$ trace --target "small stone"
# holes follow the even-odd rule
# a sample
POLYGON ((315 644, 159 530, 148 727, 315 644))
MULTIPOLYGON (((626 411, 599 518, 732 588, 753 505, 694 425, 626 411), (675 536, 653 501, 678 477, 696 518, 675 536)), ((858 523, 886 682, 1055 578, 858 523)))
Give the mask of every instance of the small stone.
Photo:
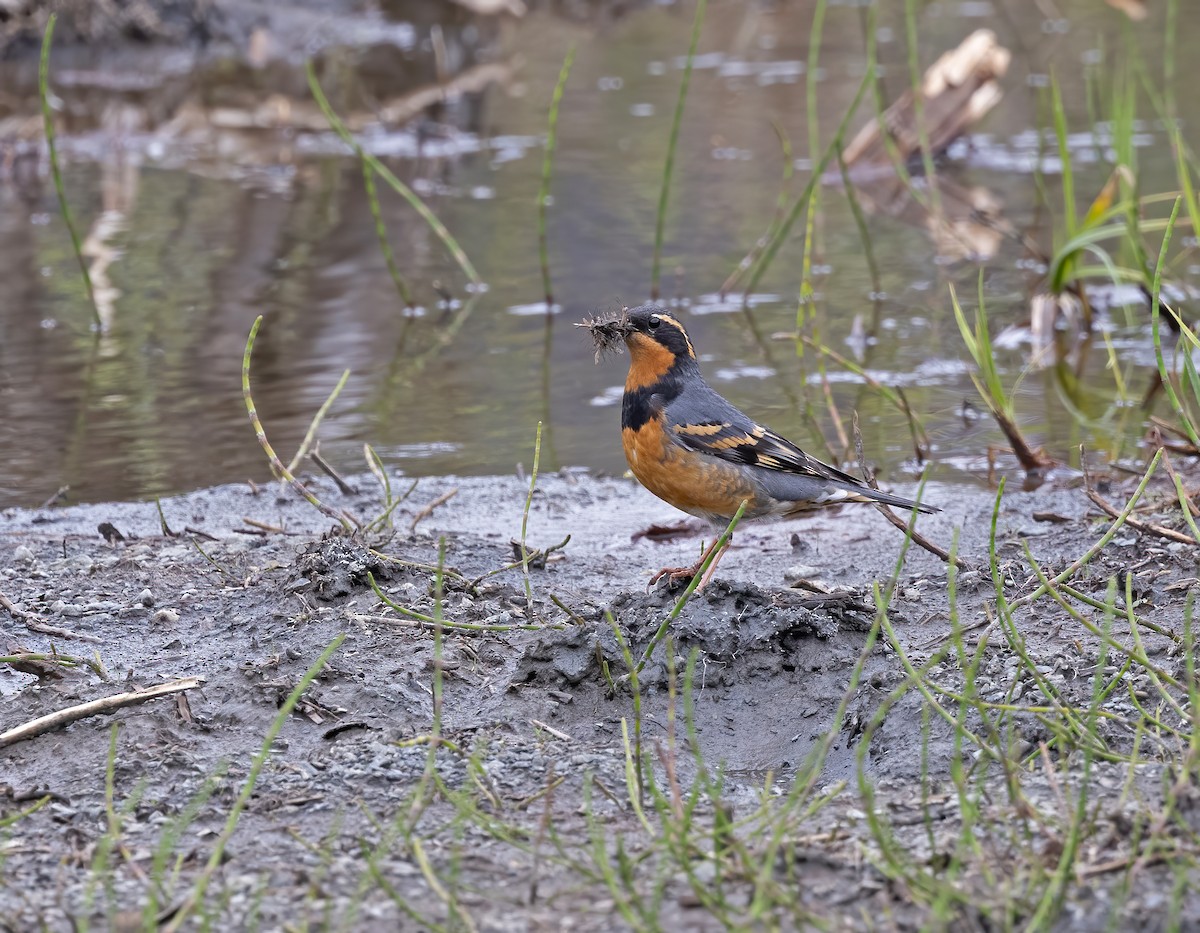
POLYGON ((798 564, 786 569, 783 575, 785 580, 789 582, 795 582, 801 580, 810 580, 818 575, 820 572, 819 568, 809 565, 798 564))
POLYGON ((162 624, 171 625, 176 623, 180 620, 180 615, 176 610, 168 608, 161 608, 152 616, 152 621, 157 624, 162 624))
POLYGON ((13 558, 15 563, 26 565, 33 563, 35 560, 34 552, 27 545, 19 545, 14 549, 13 558))
POLYGON ((149 588, 145 588, 136 597, 136 603, 148 608, 153 606, 155 601, 154 595, 149 588))

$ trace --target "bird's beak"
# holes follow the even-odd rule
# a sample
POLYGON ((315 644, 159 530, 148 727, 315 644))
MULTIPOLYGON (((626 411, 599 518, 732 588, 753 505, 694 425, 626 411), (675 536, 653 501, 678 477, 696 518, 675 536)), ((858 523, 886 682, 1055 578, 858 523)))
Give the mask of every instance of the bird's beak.
POLYGON ((578 323, 574 326, 587 328, 591 335, 595 346, 597 363, 605 352, 619 352, 632 330, 629 320, 627 307, 619 311, 598 314, 587 320, 578 323))

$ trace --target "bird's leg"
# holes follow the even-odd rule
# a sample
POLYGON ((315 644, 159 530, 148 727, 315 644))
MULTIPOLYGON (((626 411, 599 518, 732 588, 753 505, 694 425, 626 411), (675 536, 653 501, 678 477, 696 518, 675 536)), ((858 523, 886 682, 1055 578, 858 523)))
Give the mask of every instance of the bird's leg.
MULTIPOLYGON (((694 565, 684 568, 663 568, 652 576, 647 587, 651 587, 665 576, 673 582, 693 578, 699 573, 705 562, 722 541, 719 534, 703 553, 699 559, 694 565)), ((731 539, 725 542, 716 553, 703 578, 697 586, 695 592, 699 592, 709 582, 718 563, 729 546, 731 539)))
POLYGON ((698 593, 709 583, 719 562, 728 548, 731 542, 731 538, 725 540, 725 542, 717 551, 703 577, 697 586, 694 592, 698 593))

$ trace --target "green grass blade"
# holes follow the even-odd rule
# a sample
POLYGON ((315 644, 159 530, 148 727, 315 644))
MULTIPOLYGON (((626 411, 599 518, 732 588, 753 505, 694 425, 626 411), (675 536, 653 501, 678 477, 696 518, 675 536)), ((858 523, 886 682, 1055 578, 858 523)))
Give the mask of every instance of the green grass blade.
POLYGON ((58 13, 51 13, 48 19, 43 38, 39 62, 38 76, 39 96, 52 176, 62 216, 68 230, 92 308, 94 326, 99 330, 104 330, 104 323, 100 315, 87 262, 83 254, 80 238, 74 223, 66 196, 58 159, 52 110, 49 103, 48 75, 50 50, 58 13))
POLYGON ((363 150, 349 130, 335 112, 324 94, 311 61, 306 64, 307 80, 315 101, 333 130, 364 162, 417 211, 438 237, 473 285, 478 286, 483 282, 473 265, 454 237, 422 200, 403 182, 376 158, 363 150))
POLYGON ((545 299, 548 309, 554 305, 548 255, 547 218, 547 210, 553 158, 557 142, 557 128, 560 106, 567 81, 576 55, 576 47, 572 43, 563 62, 552 97, 548 117, 547 139, 543 159, 541 181, 538 197, 538 222, 539 254, 545 299))
POLYGON ((696 52, 707 6, 707 0, 699 0, 694 17, 690 43, 679 94, 673 118, 656 217, 655 237, 652 262, 650 298, 657 301, 660 291, 661 257, 665 226, 665 218, 679 133, 696 52))

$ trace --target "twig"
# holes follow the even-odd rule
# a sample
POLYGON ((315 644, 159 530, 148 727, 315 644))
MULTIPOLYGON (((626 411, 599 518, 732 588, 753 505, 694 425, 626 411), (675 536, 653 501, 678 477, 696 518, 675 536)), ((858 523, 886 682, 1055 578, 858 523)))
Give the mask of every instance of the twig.
POLYGON ((188 677, 141 690, 117 694, 63 709, 35 719, 0 734, 0 747, 5 747, 81 719, 190 689, 197 689, 205 682, 203 677, 188 677))
POLYGON ((530 719, 530 722, 537 728, 561 740, 572 741, 572 737, 566 733, 551 726, 537 719, 530 719))
POLYGON ((50 497, 41 504, 40 508, 45 509, 50 508, 63 499, 70 489, 70 485, 63 485, 50 497))
MULTIPOLYGON (((1125 520, 1126 525, 1138 531, 1158 536, 1171 541, 1200 547, 1200 542, 1190 536, 1164 526, 1142 521, 1129 516, 1125 520)), ((1088 475, 1085 468, 1086 494, 1090 500, 1110 517, 1118 519, 1122 513, 1094 490, 1088 481, 1088 475)))
MULTIPOLYGON (((867 467, 857 411, 853 413, 852 426, 857 460, 865 481, 870 488, 878 491, 877 480, 867 467)), ((913 528, 910 533, 913 542, 948 563, 952 560, 949 551, 927 539, 913 528)), ((877 502, 873 504, 887 520, 902 532, 909 533, 909 525, 897 515, 884 503, 877 502)), ((962 570, 972 569, 970 563, 956 555, 954 559, 955 566, 962 570)))
POLYGON ((0 607, 8 611, 13 618, 21 622, 29 629, 38 633, 70 639, 74 639, 94 643, 100 643, 101 639, 94 636, 77 633, 46 623, 37 615, 15 606, 4 594, 0 592, 0 607))
POLYGON ((454 487, 432 501, 419 511, 415 515, 410 524, 410 532, 415 532, 417 525, 423 520, 431 515, 436 508, 450 501, 459 491, 458 487, 454 487))
POLYGON ((522 558, 503 566, 487 571, 468 583, 470 589, 474 590, 484 580, 492 576, 518 568, 522 568, 527 573, 528 566, 540 566, 544 568, 549 555, 564 548, 571 540, 569 533, 561 542, 548 546, 543 549, 538 548, 521 550, 522 546, 520 542, 512 542, 514 549, 523 554, 522 558))
POLYGON ((324 472, 332 479, 344 495, 352 495, 357 491, 345 481, 331 464, 329 464, 319 453, 319 442, 308 455, 311 460, 324 472))
MULTIPOLYGON (((247 517, 243 517, 242 521, 246 524, 259 531, 267 533, 287 534, 286 530, 282 527, 274 525, 247 517)), ((245 532, 245 529, 233 529, 237 531, 245 532)))

